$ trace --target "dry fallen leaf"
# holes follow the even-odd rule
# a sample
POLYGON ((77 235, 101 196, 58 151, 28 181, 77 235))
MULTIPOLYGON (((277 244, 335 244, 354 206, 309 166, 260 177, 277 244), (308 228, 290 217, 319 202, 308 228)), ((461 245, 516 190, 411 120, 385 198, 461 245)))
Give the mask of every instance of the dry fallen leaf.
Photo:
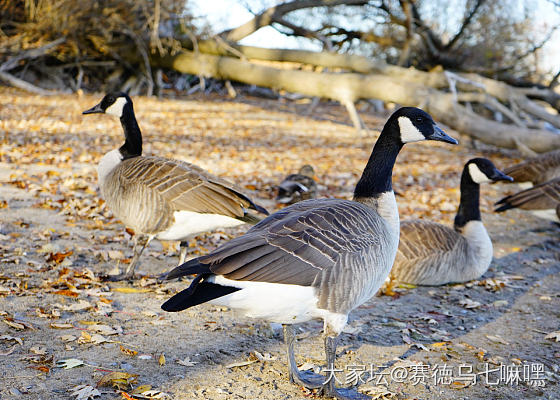
POLYGON ((497 335, 485 335, 487 338, 493 342, 502 344, 506 345, 510 344, 504 340, 504 339, 497 335))
POLYGON ((183 366, 189 367, 193 366, 199 362, 194 362, 189 360, 191 359, 188 357, 187 357, 183 360, 179 360, 175 361, 180 365, 184 365, 183 366))
POLYGON ((62 305, 58 303, 54 305, 61 309, 67 311, 73 311, 75 312, 88 310, 94 306, 85 300, 81 299, 77 301, 79 302, 75 302, 69 305, 62 305))
POLYGON ((48 259, 47 257, 47 262, 49 262, 53 261, 57 264, 59 264, 63 262, 65 258, 73 254, 73 251, 69 250, 71 251, 65 252, 50 253, 48 259))
POLYGON ((261 354, 261 353, 257 351, 253 351, 252 354, 260 361, 273 361, 277 359, 277 358, 272 356, 268 353, 261 354))
POLYGON ((97 397, 101 396, 101 394, 98 390, 93 387, 89 385, 78 385, 68 390, 73 393, 71 393, 71 396, 77 397, 76 398, 75 400, 87 400, 95 398, 93 397, 97 397))
POLYGON ((70 359, 58 360, 55 365, 55 367, 60 368, 69 369, 84 365, 84 362, 81 360, 72 358, 70 359))
POLYGON ((47 352, 46 348, 38 346, 34 346, 29 349, 29 350, 31 353, 39 355, 46 355, 47 353, 47 352))
POLYGON ((361 391, 372 397, 370 398, 373 400, 392 400, 398 398, 396 393, 390 391, 384 386, 378 385, 380 386, 372 386, 361 388, 361 391))
POLYGON ((55 329, 70 329, 75 327, 72 324, 68 323, 51 323, 50 326, 55 329))
POLYGON ((110 289, 115 292, 126 293, 146 293, 151 292, 154 290, 147 288, 143 288, 125 287, 118 287, 110 289))
POLYGON ((467 309, 474 309, 480 307, 482 304, 480 302, 476 301, 474 301, 468 298, 464 298, 463 300, 462 298, 459 302, 460 305, 467 309))
POLYGON ((135 356, 139 353, 137 351, 130 349, 123 347, 125 346, 120 345, 120 351, 125 354, 131 356, 135 356))
POLYGON ((255 360, 251 360, 240 362, 232 363, 225 366, 225 368, 232 369, 234 368, 246 366, 254 363, 258 361, 257 359, 253 359, 255 360))
POLYGON ((545 336, 545 339, 551 339, 555 341, 555 342, 559 342, 560 340, 560 331, 555 331, 550 333, 545 336))
POLYGON ((81 336, 78 340, 79 345, 80 344, 93 344, 95 345, 103 343, 109 342, 109 340, 103 336, 99 334, 95 334, 91 335, 88 332, 82 331, 81 336))
POLYGON ((159 366, 164 366, 166 362, 166 359, 164 353, 163 353, 159 356, 158 361, 159 366))
POLYGON ((110 386, 115 387, 120 390, 126 390, 130 388, 132 384, 136 383, 137 374, 130 374, 130 373, 114 371, 107 374, 102 377, 97 383, 97 387, 106 386, 110 386))
POLYGON ((104 335, 116 335, 122 333, 122 328, 118 327, 111 327, 107 325, 99 324, 93 324, 95 325, 91 325, 88 329, 104 335))
POLYGON ((157 390, 148 390, 141 393, 136 394, 133 396, 137 399, 169 399, 172 397, 168 394, 157 390))
POLYGON ((71 342, 77 339, 75 336, 71 335, 64 335, 60 337, 63 342, 71 342))
POLYGON ((15 337, 8 335, 2 335, 4 336, 0 336, 0 340, 11 341, 15 341, 21 345, 23 345, 23 341, 21 338, 15 337))

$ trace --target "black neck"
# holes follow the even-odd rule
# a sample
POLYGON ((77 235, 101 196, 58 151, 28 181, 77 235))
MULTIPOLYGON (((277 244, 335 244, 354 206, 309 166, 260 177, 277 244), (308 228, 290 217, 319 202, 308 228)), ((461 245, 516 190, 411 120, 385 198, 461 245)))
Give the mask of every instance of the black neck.
POLYGON ((142 153, 142 139, 141 132, 136 120, 133 109, 132 104, 128 103, 123 108, 123 112, 120 119, 124 132, 125 138, 125 142, 119 149, 124 159, 140 156, 142 153))
POLYGON ((392 125, 388 124, 384 128, 374 147, 367 164, 360 179, 357 184, 354 193, 354 199, 377 197, 381 194, 387 192, 392 191, 392 172, 397 156, 403 145, 389 130, 392 129, 392 125))
POLYGON ((464 169, 462 174, 460 187, 461 195, 460 204, 455 219, 455 228, 462 228, 469 222, 474 220, 481 221, 481 217, 479 205, 480 185, 472 180, 467 165, 464 169))

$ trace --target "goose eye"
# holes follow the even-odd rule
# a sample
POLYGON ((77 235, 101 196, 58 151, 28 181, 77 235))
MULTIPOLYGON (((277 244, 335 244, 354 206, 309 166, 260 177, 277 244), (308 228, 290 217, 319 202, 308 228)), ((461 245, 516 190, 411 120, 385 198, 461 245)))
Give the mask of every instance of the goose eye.
POLYGON ((420 123, 423 122, 423 118, 422 117, 418 117, 417 116, 416 121, 420 123))
POLYGON ((112 96, 111 96, 107 99, 109 103, 111 103, 115 102, 115 98, 112 96))

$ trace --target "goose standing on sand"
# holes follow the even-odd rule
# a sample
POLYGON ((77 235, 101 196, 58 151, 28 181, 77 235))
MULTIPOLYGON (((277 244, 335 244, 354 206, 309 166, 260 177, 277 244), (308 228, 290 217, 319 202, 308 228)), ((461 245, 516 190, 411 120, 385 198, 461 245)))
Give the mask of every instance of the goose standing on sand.
POLYGON ((496 168, 492 162, 483 158, 474 158, 465 163, 460 182, 461 196, 459 208, 455 218, 454 229, 434 222, 422 220, 402 221, 399 246, 394 265, 391 271, 391 281, 420 285, 441 285, 454 282, 464 282, 478 278, 487 271, 493 256, 492 242, 482 222, 479 206, 480 188, 481 183, 500 181, 509 181, 513 179, 496 168))
POLYGON ((560 150, 554 150, 529 159, 523 162, 504 169, 504 173, 512 177, 515 183, 518 183, 523 189, 527 189, 558 177, 560 177, 560 150))
POLYGON ((560 177, 506 197, 500 200, 495 204, 500 206, 494 210, 497 212, 502 212, 510 209, 517 208, 530 211, 533 214, 540 218, 546 219, 560 224, 560 177))
POLYGON ((115 280, 131 278, 142 251, 153 238, 172 241, 181 241, 180 265, 184 262, 189 239, 198 234, 218 228, 232 227, 248 222, 256 223, 260 219, 248 212, 248 208, 268 215, 265 209, 255 204, 234 185, 205 171, 197 166, 181 161, 150 156, 142 156, 142 136, 134 114, 132 101, 125 93, 109 93, 95 106, 82 114, 105 113, 119 117, 124 131, 125 142, 119 149, 113 150, 104 155, 98 165, 98 176, 101 193, 109 209, 126 225, 142 236, 134 235, 134 255, 126 271, 113 279, 115 280))
POLYGON ((164 311, 179 311, 206 302, 240 310, 249 316, 283 324, 290 368, 290 380, 311 389, 318 389, 323 395, 343 399, 362 399, 369 398, 352 389, 340 389, 335 386, 335 380, 316 374, 298 370, 293 353, 294 333, 291 324, 304 322, 316 317, 324 320, 326 364, 330 369, 334 366, 338 336, 346 325, 349 312, 372 297, 388 275, 396 254, 399 237, 399 215, 392 187, 392 171, 397 155, 405 143, 426 140, 436 140, 456 144, 456 140, 446 135, 423 110, 407 107, 398 110, 388 119, 375 145, 361 178, 356 186, 353 200, 329 199, 306 200, 287 207, 262 220, 245 234, 221 246, 209 254, 189 261, 168 273, 168 280, 190 274, 197 274, 190 286, 167 301, 162 307, 164 311))
POLYGON ((288 175, 278 186, 278 193, 276 198, 276 202, 284 204, 292 204, 302 200, 315 199, 317 192, 317 185, 315 181, 315 173, 313 167, 310 165, 306 164, 295 174, 288 175))

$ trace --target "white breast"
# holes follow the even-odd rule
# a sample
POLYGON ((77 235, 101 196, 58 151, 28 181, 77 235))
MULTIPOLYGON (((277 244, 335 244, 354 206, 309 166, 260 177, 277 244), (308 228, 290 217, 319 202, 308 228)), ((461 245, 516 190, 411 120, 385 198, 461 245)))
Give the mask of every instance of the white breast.
POLYGON ((466 238, 473 253, 475 265, 473 265, 476 277, 482 275, 488 268, 492 260, 493 254, 493 248, 491 240, 482 222, 480 221, 469 221, 463 229, 462 235, 466 238))
POLYGON ((395 196, 393 191, 389 191, 381 194, 378 200, 377 209, 378 214, 387 222, 396 235, 398 241, 400 230, 400 222, 397 203, 396 202, 395 196))
POLYGON ((98 164, 98 175, 99 185, 102 187, 108 174, 118 165, 119 165, 122 160, 122 155, 118 149, 116 149, 107 153, 103 156, 98 164))
POLYGON ((234 218, 216 214, 205 214, 188 211, 176 211, 174 214, 175 221, 173 225, 165 231, 157 234, 156 238, 163 240, 168 240, 172 241, 179 240, 184 240, 201 233, 214 230, 220 228, 225 228, 237 226, 245 223, 234 218))
POLYGON ((549 220, 555 222, 560 222, 560 220, 557 213, 555 209, 545 209, 543 210, 531 210, 530 212, 534 215, 540 218, 549 220))

